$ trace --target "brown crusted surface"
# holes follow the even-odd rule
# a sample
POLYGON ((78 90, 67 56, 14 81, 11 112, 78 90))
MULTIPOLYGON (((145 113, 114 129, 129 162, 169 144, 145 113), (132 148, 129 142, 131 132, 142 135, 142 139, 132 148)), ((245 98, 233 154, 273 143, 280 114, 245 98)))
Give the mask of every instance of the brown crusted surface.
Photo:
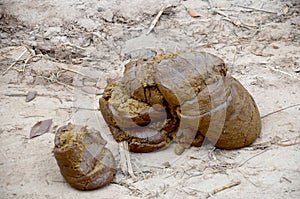
POLYGON ((100 100, 100 110, 114 137, 118 141, 128 141, 131 151, 138 152, 148 152, 167 147, 174 137, 178 143, 177 153, 192 145, 201 146, 205 135, 218 148, 232 149, 250 145, 259 135, 261 128, 261 123, 257 107, 252 97, 242 85, 235 79, 226 74, 227 69, 222 59, 208 53, 194 52, 184 52, 186 53, 157 56, 150 61, 144 60, 133 61, 126 65, 125 71, 122 79, 111 83, 106 89, 104 95, 100 100), (162 121, 169 121, 169 126, 166 122, 159 128, 147 128, 162 121))
POLYGON ((110 183, 113 179, 116 172, 116 164, 113 156, 109 149, 105 148, 106 141, 101 136, 99 132, 87 129, 86 127, 80 127, 69 124, 62 127, 57 131, 55 138, 55 146, 53 150, 57 163, 63 176, 72 187, 82 190, 89 190, 102 187, 110 183))

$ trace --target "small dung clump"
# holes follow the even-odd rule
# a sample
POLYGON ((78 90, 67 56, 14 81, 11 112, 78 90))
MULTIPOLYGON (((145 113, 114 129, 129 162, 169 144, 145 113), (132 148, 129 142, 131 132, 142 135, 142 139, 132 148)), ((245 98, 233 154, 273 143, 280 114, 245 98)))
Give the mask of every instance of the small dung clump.
POLYGON ((192 51, 175 54, 160 55, 149 58, 145 58, 130 62, 125 66, 125 70, 121 79, 110 81, 107 86, 102 97, 99 101, 101 112, 115 140, 119 142, 127 140, 131 152, 150 152, 168 147, 174 139, 177 143, 175 151, 178 155, 191 146, 201 146, 205 138, 218 148, 227 149, 235 149, 247 146, 254 142, 261 132, 261 122, 259 112, 255 102, 247 90, 234 78, 227 74, 227 68, 223 60, 209 53, 192 51))
POLYGON ((90 190, 102 187, 110 183, 114 178, 116 171, 116 162, 110 150, 105 147, 106 141, 103 139, 98 131, 87 129, 86 127, 76 126, 72 124, 69 124, 58 129, 55 136, 55 145, 53 152, 62 175, 65 179, 72 187, 82 190, 90 190))

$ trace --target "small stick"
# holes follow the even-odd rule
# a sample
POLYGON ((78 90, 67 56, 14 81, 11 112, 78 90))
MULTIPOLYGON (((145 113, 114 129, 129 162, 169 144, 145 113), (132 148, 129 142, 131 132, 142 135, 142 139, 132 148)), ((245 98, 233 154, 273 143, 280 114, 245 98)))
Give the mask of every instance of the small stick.
POLYGON ((78 49, 84 50, 86 49, 80 46, 78 46, 69 42, 67 42, 60 45, 61 46, 69 46, 74 47, 78 49))
POLYGON ((279 69, 274 68, 269 66, 267 66, 268 68, 274 71, 279 72, 286 75, 294 78, 298 80, 300 80, 300 78, 294 75, 287 72, 283 71, 279 69))
POLYGON ((261 116, 261 119, 263 119, 269 116, 282 111, 293 107, 300 106, 300 102, 299 104, 295 104, 281 109, 274 111, 263 116, 261 116))
POLYGON ((32 59, 33 55, 32 57, 32 54, 30 54, 25 61, 23 67, 22 72, 25 73, 25 69, 27 64, 28 64, 29 60, 32 59))
POLYGON ((235 67, 236 61, 237 47, 235 47, 233 61, 233 69, 235 67))
POLYGON ((161 9, 156 16, 152 22, 146 34, 147 35, 151 32, 156 25, 159 20, 161 16, 165 10, 166 9, 171 6, 169 5, 170 6, 162 7, 161 9))
POLYGON ((237 4, 233 4, 231 5, 239 7, 253 10, 258 11, 264 12, 272 14, 277 14, 277 12, 266 10, 258 8, 251 7, 237 4))
POLYGON ((300 144, 300 141, 292 143, 277 143, 277 145, 284 147, 297 145, 300 144))
POLYGON ((30 49, 27 45, 24 45, 24 46, 30 54, 28 56, 24 63, 23 67, 22 72, 25 73, 25 69, 27 64, 28 64, 29 60, 33 58, 35 55, 34 51, 30 49))
POLYGON ((116 184, 116 185, 124 187, 128 189, 132 192, 137 193, 140 195, 145 195, 145 194, 144 192, 133 185, 132 185, 125 181, 122 180, 118 182, 114 181, 113 180, 112 184, 116 184))
POLYGON ((2 74, 3 75, 4 75, 18 62, 27 51, 27 49, 25 49, 16 60, 16 61, 11 64, 2 74))
POLYGON ((214 8, 211 10, 215 13, 220 15, 224 17, 224 21, 225 20, 229 22, 238 27, 243 27, 247 29, 251 29, 250 27, 256 27, 257 26, 250 25, 250 26, 249 28, 249 25, 243 23, 239 20, 238 19, 234 19, 228 16, 228 15, 221 11, 215 8, 214 8))
POLYGON ((238 181, 234 181, 228 184, 221 187, 217 188, 210 192, 209 192, 205 198, 206 199, 211 197, 217 193, 230 188, 236 186, 240 184, 241 182, 239 179, 238 181))
POLYGON ((75 88, 69 85, 64 83, 57 80, 56 82, 55 80, 55 83, 62 85, 71 90, 75 90, 73 89, 75 88))
POLYGON ((297 138, 299 138, 300 136, 296 136, 296 137, 292 139, 295 139, 293 143, 290 138, 289 141, 291 142, 287 143, 283 141, 277 141, 276 145, 277 144, 279 146, 285 147, 290 146, 296 145, 300 144, 300 141, 297 142, 297 138))
POLYGON ((68 71, 81 75, 84 76, 86 75, 82 73, 73 69, 62 67, 58 67, 58 68, 68 71))
POLYGON ((4 94, 5 96, 12 97, 22 97, 27 96, 27 94, 23 94, 19 93, 21 94, 17 93, 15 94, 13 93, 9 94, 4 94))

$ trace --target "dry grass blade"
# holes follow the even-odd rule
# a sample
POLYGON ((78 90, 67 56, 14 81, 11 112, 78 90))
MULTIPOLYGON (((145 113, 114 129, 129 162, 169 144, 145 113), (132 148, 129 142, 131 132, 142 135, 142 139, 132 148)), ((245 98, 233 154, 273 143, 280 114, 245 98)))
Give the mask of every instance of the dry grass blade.
POLYGON ((26 48, 19 56, 15 61, 16 62, 14 62, 1 74, 4 75, 18 62, 28 50, 26 48))
POLYGON ((138 178, 134 175, 131 162, 130 156, 128 148, 128 143, 125 141, 119 143, 119 148, 120 158, 121 170, 126 174, 128 173, 135 182, 137 179, 138 178))
POLYGON ((274 71, 279 72, 283 74, 294 78, 298 80, 300 80, 300 78, 297 76, 289 73, 282 70, 271 67, 272 66, 267 66, 268 68, 274 71))
POLYGON ((267 148, 266 149, 252 156, 244 161, 237 166, 240 167, 242 166, 250 160, 268 151, 269 150, 271 149, 267 148))
POLYGON ((72 72, 82 76, 84 76, 86 75, 82 73, 73 69, 62 67, 57 67, 60 69, 72 72))
POLYGON ((298 138, 300 138, 300 136, 297 136, 291 139, 289 139, 285 141, 277 141, 276 145, 277 144, 279 146, 285 147, 292 146, 300 144, 300 141, 297 141, 298 138), (293 140, 295 141, 292 141, 293 140))
POLYGON ((258 8, 251 7, 237 4, 233 4, 231 5, 239 7, 253 10, 257 11, 264 12, 272 14, 277 14, 277 12, 273 11, 266 10, 258 8))
POLYGON ((261 116, 261 119, 263 119, 269 116, 282 111, 284 110, 298 106, 300 106, 300 104, 295 104, 290 106, 274 111, 263 116, 261 116))
POLYGON ((218 9, 214 8, 213 8, 211 9, 213 13, 218 14, 224 17, 223 19, 229 22, 238 27, 242 27, 247 29, 251 29, 257 26, 253 25, 246 24, 240 21, 239 19, 233 18, 229 16, 223 12, 218 9))

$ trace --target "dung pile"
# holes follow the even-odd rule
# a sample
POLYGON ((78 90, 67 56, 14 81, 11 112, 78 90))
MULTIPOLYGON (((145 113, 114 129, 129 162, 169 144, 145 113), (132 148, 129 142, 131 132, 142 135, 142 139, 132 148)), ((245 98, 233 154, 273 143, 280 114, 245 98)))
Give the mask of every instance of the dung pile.
POLYGON ((250 145, 259 136, 261 128, 261 122, 258 109, 252 97, 244 87, 234 78, 227 74, 227 69, 223 60, 211 54, 203 52, 186 52, 178 54, 160 55, 147 59, 140 59, 127 64, 122 78, 108 83, 103 96, 99 101, 101 112, 115 140, 119 142, 128 141, 130 152, 149 152, 165 148, 174 140, 178 142, 175 151, 178 155, 191 146, 201 146, 205 137, 218 148, 229 149, 235 149, 250 145))
POLYGON ((116 165, 114 157, 110 150, 105 147, 106 141, 101 136, 99 132, 94 130, 88 129, 86 127, 76 126, 72 124, 69 124, 58 129, 55 136, 55 145, 53 152, 62 175, 72 187, 82 190, 90 190, 102 187, 110 183, 113 179, 116 172, 116 165))

